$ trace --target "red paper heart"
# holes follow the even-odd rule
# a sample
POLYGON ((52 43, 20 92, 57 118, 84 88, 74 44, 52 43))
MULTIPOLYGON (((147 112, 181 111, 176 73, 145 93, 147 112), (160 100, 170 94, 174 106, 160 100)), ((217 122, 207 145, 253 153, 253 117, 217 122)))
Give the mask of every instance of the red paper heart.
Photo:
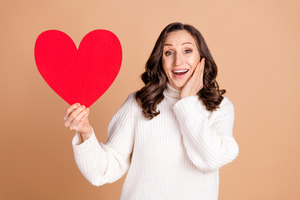
POLYGON ((120 69, 122 58, 122 52, 121 45, 117 37, 112 32, 105 30, 94 30, 87 34, 82 40, 77 51, 76 46, 72 39, 66 34, 57 30, 49 30, 40 34, 37 39, 35 45, 35 59, 37 67, 40 73, 49 86, 61 97, 68 103, 71 105, 78 102, 88 107, 92 105, 97 99, 101 97, 114 81, 120 69))

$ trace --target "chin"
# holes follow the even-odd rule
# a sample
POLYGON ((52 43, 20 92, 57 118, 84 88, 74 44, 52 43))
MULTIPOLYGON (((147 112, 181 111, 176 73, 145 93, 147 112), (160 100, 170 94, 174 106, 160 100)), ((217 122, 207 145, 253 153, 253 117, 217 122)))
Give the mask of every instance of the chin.
POLYGON ((186 83, 175 83, 171 84, 171 85, 174 89, 181 90, 185 84, 186 83))

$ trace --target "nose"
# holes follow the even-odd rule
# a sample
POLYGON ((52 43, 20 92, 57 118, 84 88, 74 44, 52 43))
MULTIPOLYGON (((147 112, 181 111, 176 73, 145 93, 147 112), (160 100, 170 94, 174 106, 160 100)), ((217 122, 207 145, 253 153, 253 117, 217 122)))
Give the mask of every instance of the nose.
POLYGON ((175 56, 174 64, 177 66, 181 65, 183 60, 182 55, 181 55, 178 53, 176 53, 175 56))

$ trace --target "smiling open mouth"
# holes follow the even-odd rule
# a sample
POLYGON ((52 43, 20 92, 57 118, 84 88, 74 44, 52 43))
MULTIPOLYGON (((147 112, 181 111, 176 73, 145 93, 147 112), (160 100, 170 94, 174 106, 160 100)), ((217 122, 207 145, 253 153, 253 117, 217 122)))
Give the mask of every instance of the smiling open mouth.
POLYGON ((188 69, 184 70, 177 70, 171 71, 176 75, 183 75, 189 71, 188 69))

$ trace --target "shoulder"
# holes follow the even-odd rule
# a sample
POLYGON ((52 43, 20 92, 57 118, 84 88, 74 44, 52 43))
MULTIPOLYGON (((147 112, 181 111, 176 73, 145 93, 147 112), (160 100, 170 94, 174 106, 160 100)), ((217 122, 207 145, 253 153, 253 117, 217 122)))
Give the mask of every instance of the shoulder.
POLYGON ((234 108, 233 104, 228 98, 224 96, 223 100, 222 101, 217 109, 211 113, 213 117, 222 116, 230 116, 234 117, 234 108))
POLYGON ((135 119, 134 118, 138 112, 138 105, 135 99, 135 93, 130 93, 127 98, 119 108, 117 112, 114 115, 111 121, 114 122, 117 120, 120 123, 124 121, 124 120, 128 122, 129 121, 133 119, 135 119))
POLYGON ((132 99, 136 101, 136 95, 137 91, 133 92, 128 95, 128 98, 132 99))
POLYGON ((130 104, 137 104, 136 97, 136 92, 133 92, 129 94, 125 102, 125 103, 128 102, 130 104))
POLYGON ((224 98, 220 104, 219 106, 220 108, 218 109, 225 109, 223 108, 230 109, 234 109, 233 103, 226 97, 224 95, 224 98))
POLYGON ((121 108, 124 107, 133 111, 138 109, 139 107, 136 100, 136 92, 131 92, 133 93, 130 93, 125 101, 122 105, 121 108))

